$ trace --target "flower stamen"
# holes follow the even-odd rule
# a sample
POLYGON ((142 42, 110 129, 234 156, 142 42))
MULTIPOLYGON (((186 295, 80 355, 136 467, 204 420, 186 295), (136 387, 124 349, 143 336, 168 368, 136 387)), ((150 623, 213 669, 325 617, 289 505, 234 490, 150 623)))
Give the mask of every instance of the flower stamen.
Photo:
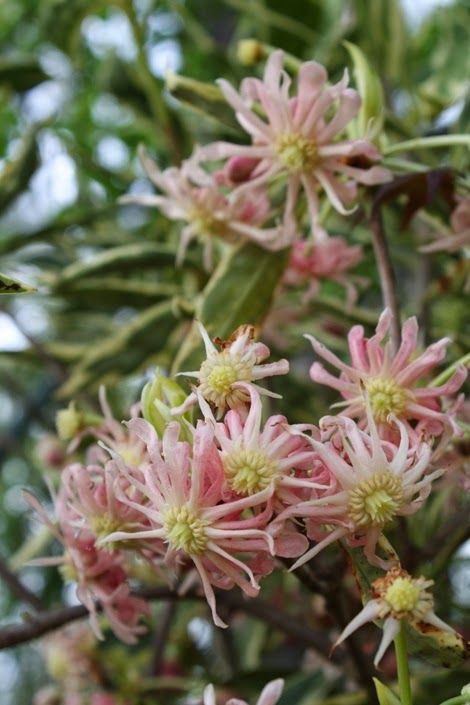
POLYGON ((169 508, 165 514, 163 524, 166 534, 167 541, 174 550, 181 550, 190 555, 197 555, 203 553, 207 547, 208 539, 206 531, 207 523, 202 519, 192 510, 186 505, 169 508))
POLYGON ((319 163, 319 156, 316 142, 312 139, 308 139, 301 135, 296 133, 286 133, 278 136, 275 143, 275 149, 281 161, 287 170, 291 172, 308 172, 313 170, 319 163))
POLYGON ((348 509, 349 516, 357 527, 373 527, 382 528, 394 518, 402 506, 404 501, 403 485, 400 478, 386 470, 375 474, 358 484, 349 494, 348 509))
POLYGON ((408 391, 393 380, 385 377, 373 377, 365 381, 365 387, 371 407, 374 418, 378 423, 386 423, 389 419, 390 415, 400 417, 406 409, 410 396, 408 391))
POLYGON ((277 473, 277 464, 264 453, 261 451, 245 448, 241 448, 227 456, 224 461, 224 469, 231 489, 241 495, 245 496, 254 494, 268 487, 275 477, 277 473))
POLYGON ((240 395, 240 391, 232 390, 232 386, 235 382, 244 381, 249 382, 252 378, 252 372, 255 361, 251 363, 232 353, 228 350, 224 350, 206 359, 202 364, 200 370, 200 390, 204 398, 218 406, 222 406, 226 404, 231 407, 231 395, 235 398, 240 395))

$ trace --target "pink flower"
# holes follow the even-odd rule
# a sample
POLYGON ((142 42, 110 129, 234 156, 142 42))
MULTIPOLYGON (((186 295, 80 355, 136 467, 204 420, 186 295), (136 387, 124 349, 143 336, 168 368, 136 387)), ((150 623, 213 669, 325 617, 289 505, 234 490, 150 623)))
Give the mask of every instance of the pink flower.
POLYGON ((434 242, 420 248, 420 252, 434 252, 441 251, 454 252, 465 246, 470 246, 470 197, 461 197, 451 216, 451 223, 453 234, 439 238, 434 242))
POLYGON ((208 405, 201 396, 200 405, 206 419, 212 423, 216 439, 220 448, 220 454, 224 470, 226 490, 241 496, 249 496, 272 486, 276 500, 289 504, 299 502, 299 490, 311 490, 315 485, 305 471, 300 477, 296 470, 308 470, 313 466, 314 456, 310 443, 298 433, 313 428, 308 425, 298 425, 290 426, 284 416, 278 415, 269 417, 261 429, 262 405, 260 397, 256 389, 245 383, 238 383, 237 388, 243 389, 249 394, 250 406, 245 420, 236 410, 229 411, 225 416, 223 423, 217 423, 208 405))
POLYGON ((367 399, 370 404, 374 418, 381 425, 389 424, 389 417, 394 416, 405 422, 410 434, 413 430, 409 422, 420 422, 420 429, 438 436, 446 426, 458 433, 458 428, 453 418, 453 413, 442 411, 442 397, 454 394, 461 386, 467 375, 465 367, 458 367, 452 377, 444 384, 438 387, 422 386, 423 380, 432 374, 445 357, 447 345, 451 342, 449 338, 444 338, 430 346, 421 354, 416 357, 418 329, 416 318, 407 319, 402 328, 401 345, 396 354, 392 355, 389 342, 383 343, 391 324, 392 314, 387 308, 381 315, 374 336, 369 339, 365 338, 363 326, 354 326, 347 335, 352 365, 347 365, 312 336, 307 336, 317 354, 341 372, 338 379, 324 369, 323 365, 317 362, 313 363, 310 372, 312 380, 338 390, 346 400, 342 405, 342 414, 364 421, 367 399))
POLYGON ((212 266, 212 242, 214 237, 230 242, 237 242, 241 240, 252 240, 265 249, 281 249, 289 243, 281 227, 265 228, 261 227, 270 217, 270 208, 269 201, 263 189, 251 189, 249 194, 233 193, 228 196, 223 194, 216 180, 207 173, 195 168, 191 162, 186 162, 181 169, 173 167, 161 171, 145 153, 141 151, 140 158, 150 179, 163 194, 152 194, 126 195, 119 200, 123 203, 134 203, 160 209, 168 219, 186 223, 182 230, 176 263, 181 263, 189 243, 195 236, 204 243, 204 265, 209 271, 212 266))
POLYGON ((80 623, 70 624, 46 637, 42 642, 41 646, 44 653, 47 669, 50 674, 55 680, 61 682, 70 691, 78 691, 83 688, 89 686, 93 667, 93 653, 96 646, 95 637, 88 624, 80 623))
POLYGON ((398 516, 405 516, 415 513, 421 506, 430 492, 433 480, 442 475, 442 468, 427 474, 431 453, 430 446, 423 442, 412 448, 406 427, 399 420, 394 420, 399 432, 399 446, 380 439, 372 416, 368 408, 369 433, 360 430, 353 420, 343 417, 324 417, 319 424, 326 437, 333 435, 332 441, 320 442, 310 437, 310 442, 323 463, 337 480, 336 489, 329 488, 323 495, 317 490, 311 499, 288 508, 274 520, 274 525, 288 518, 297 517, 306 520, 308 537, 319 542, 297 561, 292 570, 308 561, 328 545, 341 538, 347 538, 352 545, 363 545, 366 557, 372 564, 387 568, 391 566, 375 554, 377 542, 386 526, 398 516))
MULTIPOLYGON (((284 685, 284 679, 277 679, 270 682, 265 686, 258 699, 256 705, 276 705, 282 693, 284 685)), ((212 685, 207 685, 204 691, 203 705, 216 705, 216 700, 214 688, 212 685)), ((225 705, 248 705, 246 702, 236 698, 230 698, 225 705)))
POLYGON ((144 469, 142 482, 130 474, 123 464, 121 472, 145 500, 138 503, 119 493, 120 500, 142 513, 144 529, 135 531, 120 531, 112 533, 104 541, 155 540, 166 544, 165 564, 175 567, 182 562, 192 561, 198 573, 216 625, 225 626, 216 612, 214 586, 229 589, 236 583, 248 596, 256 596, 260 588, 250 567, 235 554, 250 554, 273 549, 272 537, 258 527, 267 523, 264 517, 245 517, 246 510, 266 502, 272 493, 270 486, 250 497, 222 503, 223 468, 213 438, 213 427, 200 421, 194 432, 193 445, 178 440, 180 429, 177 422, 169 424, 160 443, 153 427, 145 421, 136 419, 130 422, 133 429, 146 443, 151 461, 150 466, 144 469))
POLYGON ((230 337, 228 341, 216 341, 221 349, 217 349, 203 326, 198 324, 205 346, 206 358, 198 371, 186 372, 181 374, 196 378, 198 382, 197 392, 192 392, 180 407, 172 409, 173 415, 181 414, 197 402, 198 395, 214 406, 219 419, 227 409, 246 407, 249 400, 249 389, 246 385, 238 386, 237 382, 244 382, 256 387, 263 394, 275 397, 278 396, 261 387, 251 384, 255 381, 272 376, 286 374, 289 369, 289 362, 283 359, 269 364, 261 364, 270 354, 269 348, 264 344, 254 341, 254 327, 246 325, 239 327, 230 337))
POLYGON ((90 612, 90 623, 97 637, 103 639, 98 620, 98 607, 103 610, 111 628, 118 638, 127 643, 136 643, 136 636, 146 630, 138 624, 141 617, 149 614, 149 606, 144 599, 131 595, 122 553, 103 549, 96 546, 94 533, 87 529, 77 532, 73 525, 78 516, 61 495, 56 501, 56 509, 58 517, 58 526, 52 523, 41 504, 30 493, 24 493, 25 498, 64 546, 66 552, 61 556, 30 561, 30 565, 60 565, 64 580, 77 583, 76 593, 78 598, 90 612))
MULTIPOLYGON (((349 305, 353 304, 357 297, 357 292, 351 277, 347 276, 346 272, 357 265, 361 261, 363 253, 361 246, 349 246, 342 237, 332 237, 314 244, 302 240, 295 243, 293 247, 289 264, 283 281, 289 285, 309 284, 303 299, 307 303, 317 294, 322 280, 328 279, 338 282, 345 287, 347 294, 347 301, 349 305)), ((365 280, 356 278, 358 282, 365 280)))
MULTIPOLYGON (((109 460, 105 466, 91 465, 86 466, 76 463, 67 467, 62 474, 60 491, 56 504, 59 522, 67 526, 67 530, 74 530, 78 537, 83 532, 91 532, 96 539, 118 530, 129 530, 132 526, 141 524, 141 514, 118 499, 116 488, 118 484, 121 495, 129 496, 137 503, 143 498, 119 471, 120 465, 114 460, 109 460)), ((120 547, 107 544, 106 549, 113 550, 120 547)))
POLYGON ((283 69, 283 51, 274 51, 267 61, 263 81, 253 78, 244 79, 239 94, 226 80, 220 80, 219 84, 228 103, 234 108, 239 122, 252 138, 252 144, 247 146, 218 142, 196 150, 195 160, 216 160, 232 157, 258 160, 257 166, 248 172, 250 179, 236 190, 245 192, 266 184, 279 175, 287 177, 287 193, 284 222, 289 231, 295 230, 294 210, 300 189, 306 193, 313 230, 320 236, 327 236, 319 224, 317 187, 321 187, 335 208, 342 214, 348 213, 343 203, 352 201, 356 194, 356 182, 370 185, 389 180, 389 171, 376 166, 370 167, 369 163, 378 159, 380 155, 372 143, 363 139, 336 141, 338 137, 359 111, 361 100, 357 92, 347 87, 348 75, 346 70, 340 82, 332 86, 327 86, 327 73, 323 66, 315 62, 306 62, 299 68, 298 91, 296 97, 289 97, 291 79, 283 69), (337 102, 337 106, 331 119, 327 120, 326 115, 337 102), (360 161, 366 161, 366 169, 352 164, 360 161), (260 118, 258 108, 265 114, 266 120, 260 118), (346 177, 346 182, 338 177, 346 177))
MULTIPOLYGON (((93 464, 107 464, 110 454, 119 455, 127 465, 136 468, 144 466, 147 461, 145 445, 132 432, 114 417, 107 401, 105 387, 101 386, 99 390, 99 397, 100 405, 104 418, 101 422, 84 428, 74 439, 68 449, 70 453, 77 448, 84 437, 93 436, 100 444, 94 444, 87 451, 87 460, 93 464)), ((136 403, 131 408, 131 418, 136 418, 140 416, 140 404, 136 403)))
POLYGON ((422 577, 415 579, 400 567, 394 567, 385 576, 376 580, 372 584, 372 591, 373 599, 367 602, 362 611, 349 623, 335 643, 335 647, 341 643, 360 627, 369 621, 384 620, 382 639, 374 660, 374 666, 378 666, 385 652, 399 631, 401 620, 408 621, 412 626, 420 623, 429 624, 439 630, 454 633, 453 629, 434 614, 433 607, 433 597, 427 590, 434 582, 422 577))

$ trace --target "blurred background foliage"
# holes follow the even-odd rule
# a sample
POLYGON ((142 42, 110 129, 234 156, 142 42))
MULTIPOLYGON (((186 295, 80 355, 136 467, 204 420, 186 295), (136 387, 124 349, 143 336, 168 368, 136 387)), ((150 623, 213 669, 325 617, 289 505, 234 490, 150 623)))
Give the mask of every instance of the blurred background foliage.
MULTIPOLYGON (((98 384, 105 382, 117 414, 124 415, 140 392, 143 381, 156 364, 169 370, 186 346, 195 303, 208 281, 198 244, 192 246, 181 269, 173 266, 178 230, 157 212, 116 204, 119 195, 151 190, 135 152, 142 142, 163 167, 187 157, 195 144, 218 138, 245 139, 229 109, 218 96, 194 81, 211 82, 222 75, 236 84, 246 75, 261 68, 243 65, 236 42, 249 37, 283 49, 302 60, 315 59, 325 64, 334 80, 351 61, 343 41, 358 44, 380 77, 386 97, 385 128, 389 143, 423 135, 465 131, 468 126, 469 2, 432 3, 391 0, 166 0, 3 0, 0 8, 0 271, 37 288, 36 293, 2 297, 0 315, 0 494, 4 505, 0 515, 1 559, 13 558, 30 534, 38 531, 21 499, 20 489, 27 484, 45 497, 37 441, 54 427, 54 412, 72 396, 93 409, 98 384)), ((179 607, 168 648, 168 664, 190 689, 205 681, 237 685, 238 692, 254 692, 269 676, 291 674, 281 705, 350 704, 365 702, 363 697, 337 695, 348 686, 333 665, 327 667, 261 622, 249 618, 227 635, 212 631, 199 604, 179 607)), ((357 305, 346 312, 340 287, 325 282, 317 298, 302 306, 299 291, 282 292, 262 331, 276 358, 289 352, 294 368, 288 379, 275 379, 273 389, 284 395, 280 407, 292 421, 316 421, 334 399, 327 389, 313 388, 306 373, 312 356, 301 333, 312 332, 343 354, 347 329, 358 321, 371 330, 382 306, 367 222, 334 220, 332 231, 364 245, 366 256, 358 271, 370 280, 357 305)), ((452 360, 464 354, 470 339, 468 305, 461 293, 468 271, 461 255, 424 257, 416 249, 430 222, 448 222, 449 207, 437 199, 406 228, 400 228, 402 204, 396 201, 387 209, 386 224, 405 314, 419 314, 427 342, 447 334, 453 338, 452 360)), ((46 675, 34 645, 0 654, 0 701, 6 705, 26 705, 46 675)), ((454 554, 437 576, 440 616, 461 625, 469 616, 469 572, 464 570, 467 552, 454 554)), ((25 568, 21 577, 49 606, 72 598, 55 571, 25 568)), ((467 668, 448 676, 422 667, 421 705, 457 692, 456 688, 469 680, 467 668)), ((130 660, 121 646, 109 646, 112 678, 124 680, 124 690, 138 679, 146 643, 130 660)), ((456 148, 417 155, 429 167, 451 166, 463 179, 469 152, 456 148)), ((430 530, 442 530, 440 506, 425 516, 429 526, 410 526, 415 545, 424 544, 430 530)), ((0 586, 1 615, 5 622, 18 617, 23 608, 0 586)), ((294 591, 295 579, 274 575, 262 593, 274 599, 284 580, 294 591)), ((141 702, 175 702, 183 691, 170 688, 161 700, 152 693, 153 683, 141 702)), ((451 508, 457 501, 449 488, 445 500, 451 508)), ((397 172, 407 165, 390 159, 397 172)), ((452 552, 465 541, 461 531, 452 552)), ((298 604, 297 617, 308 619, 298 604)))

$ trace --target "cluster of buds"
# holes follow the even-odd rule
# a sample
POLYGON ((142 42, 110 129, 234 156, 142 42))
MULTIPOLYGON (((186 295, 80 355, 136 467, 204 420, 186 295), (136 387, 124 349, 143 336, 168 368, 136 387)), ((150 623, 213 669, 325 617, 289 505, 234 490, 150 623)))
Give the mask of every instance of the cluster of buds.
MULTIPOLYGON (((95 632, 99 634, 98 607, 117 636, 131 643, 143 629, 138 620, 149 612, 147 602, 131 592, 129 567, 138 556, 153 572, 182 592, 200 584, 217 626, 225 626, 217 611, 216 592, 238 586, 249 598, 259 594, 261 578, 274 570, 276 557, 293 559, 292 571, 339 539, 351 546, 362 546, 368 562, 389 571, 397 564, 378 555, 377 545, 395 519, 416 513, 430 493, 434 480, 444 474, 443 466, 433 464, 436 448, 458 428, 454 416, 458 403, 445 408, 441 397, 453 395, 465 378, 465 369, 458 368, 444 386, 421 386, 443 358, 448 339, 437 342, 411 361, 416 346, 417 326, 413 318, 404 324, 400 349, 392 356, 389 342, 383 343, 391 320, 387 310, 379 320, 376 335, 367 340, 358 326, 350 332, 351 366, 346 365, 313 338, 314 350, 342 370, 338 380, 315 362, 311 374, 313 379, 336 387, 346 399, 340 415, 323 417, 318 425, 290 423, 284 415, 272 415, 263 422, 261 394, 272 394, 257 381, 288 373, 288 361, 266 362, 270 354, 268 347, 254 339, 254 329, 245 325, 235 331, 228 341, 212 340, 200 325, 207 355, 198 370, 188 373, 195 383, 187 397, 177 383, 159 376, 144 389, 142 407, 134 406, 131 419, 123 426, 114 419, 102 391, 100 424, 81 429, 69 447, 74 450, 86 434, 92 439, 84 463, 74 462, 64 468, 55 502, 57 523, 51 526, 64 547, 64 555, 48 562, 61 564, 64 577, 77 582, 77 595, 90 611, 95 632)), ((30 503, 49 521, 39 503, 30 496, 30 503)))

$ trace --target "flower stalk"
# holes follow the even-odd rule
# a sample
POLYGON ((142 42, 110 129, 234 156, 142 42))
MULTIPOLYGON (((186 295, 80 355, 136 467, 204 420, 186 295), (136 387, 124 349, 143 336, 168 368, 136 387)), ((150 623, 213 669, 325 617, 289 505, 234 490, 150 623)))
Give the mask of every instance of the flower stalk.
POLYGON ((398 633, 395 638, 394 642, 397 665, 399 690, 400 697, 402 705, 413 705, 412 700, 411 687, 406 640, 406 630, 405 621, 402 619, 398 633))

